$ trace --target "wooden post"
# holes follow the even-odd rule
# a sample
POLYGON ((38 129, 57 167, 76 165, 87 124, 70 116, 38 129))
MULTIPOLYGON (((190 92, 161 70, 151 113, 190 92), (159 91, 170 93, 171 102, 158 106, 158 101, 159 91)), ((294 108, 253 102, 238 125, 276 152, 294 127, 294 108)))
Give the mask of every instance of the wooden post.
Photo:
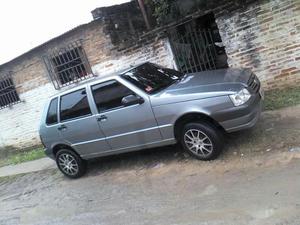
POLYGON ((147 29, 150 30, 151 28, 148 18, 145 8, 144 0, 138 0, 139 5, 144 19, 147 29))

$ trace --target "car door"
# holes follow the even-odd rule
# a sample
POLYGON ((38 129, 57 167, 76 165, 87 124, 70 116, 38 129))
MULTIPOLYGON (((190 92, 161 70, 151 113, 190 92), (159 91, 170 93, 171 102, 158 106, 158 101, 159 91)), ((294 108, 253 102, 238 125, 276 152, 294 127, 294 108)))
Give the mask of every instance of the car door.
POLYGON ((109 143, 113 150, 137 148, 142 146, 145 147, 153 143, 161 141, 162 137, 152 110, 148 97, 143 97, 143 103, 126 106, 122 105, 122 99, 127 96, 137 96, 137 94, 123 84, 114 79, 90 86, 98 113, 98 117, 99 125, 103 131, 109 143))
POLYGON ((87 89, 83 88, 64 95, 63 94, 60 98, 59 108, 60 114, 59 113, 60 123, 57 129, 60 131, 62 138, 74 148, 80 155, 85 156, 93 154, 97 154, 111 149, 105 140, 105 136, 98 125, 97 120, 91 112, 86 91, 87 89))

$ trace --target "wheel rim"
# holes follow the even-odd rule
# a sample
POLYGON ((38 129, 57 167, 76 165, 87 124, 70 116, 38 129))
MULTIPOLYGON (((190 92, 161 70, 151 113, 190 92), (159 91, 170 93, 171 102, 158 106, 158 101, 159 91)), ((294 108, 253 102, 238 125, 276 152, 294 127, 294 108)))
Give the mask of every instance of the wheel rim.
POLYGON ((186 131, 184 135, 184 140, 185 144, 190 151, 197 155, 202 157, 206 157, 210 155, 213 151, 213 145, 211 140, 206 134, 199 130, 195 129, 191 129, 187 131, 186 131))
POLYGON ((78 164, 76 160, 72 155, 65 153, 64 153, 60 155, 59 154, 58 161, 59 166, 63 172, 67 174, 72 176, 77 174, 78 172, 78 164))

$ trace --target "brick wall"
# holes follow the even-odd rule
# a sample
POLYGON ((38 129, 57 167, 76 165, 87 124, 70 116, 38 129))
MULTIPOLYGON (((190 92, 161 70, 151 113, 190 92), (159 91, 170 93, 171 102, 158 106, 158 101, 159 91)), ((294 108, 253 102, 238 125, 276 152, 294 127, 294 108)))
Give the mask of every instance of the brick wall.
POLYGON ((102 29, 101 22, 96 21, 89 24, 80 26, 69 32, 48 42, 29 52, 7 63, 0 66, 0 75, 5 74, 9 71, 13 71, 13 79, 20 98, 22 102, 11 107, 0 110, 0 125, 1 129, 0 134, 0 149, 9 146, 16 148, 21 148, 36 145, 40 143, 38 132, 38 128, 42 111, 46 100, 52 95, 58 92, 54 87, 49 79, 45 65, 43 60, 43 56, 49 53, 55 48, 60 48, 73 41, 82 39, 84 48, 91 63, 99 63, 102 59, 102 54, 99 54, 100 47, 107 37, 102 35, 102 29))
POLYGON ((117 71, 121 71, 131 66, 137 65, 143 62, 148 61, 162 65, 171 68, 175 68, 175 64, 172 51, 171 50, 170 45, 167 38, 162 38, 160 39, 155 39, 146 41, 141 44, 138 44, 127 49, 120 51, 113 48, 113 45, 107 45, 111 47, 110 54, 106 55, 106 59, 99 63, 93 66, 92 68, 95 74, 99 76, 103 76, 111 74, 117 71))
POLYGON ((258 75, 266 89, 282 88, 295 85, 299 85, 300 81, 300 0, 269 0, 267 1, 258 1, 249 5, 244 8, 238 7, 231 3, 227 2, 215 11, 216 19, 228 56, 228 62, 231 67, 243 67, 250 68, 258 75))
MULTIPOLYGON (((80 26, 5 64, 0 66, 0 75, 5 74, 9 71, 13 71, 13 78, 23 102, 8 108, 0 110, 0 147, 11 146, 18 148, 39 144, 38 127, 44 103, 47 98, 57 92, 48 78, 46 68, 41 57, 56 48, 60 48, 73 41, 82 39, 83 46, 94 73, 98 76, 104 76, 129 67, 145 61, 158 63, 168 67, 175 67, 172 53, 167 39, 162 37, 149 37, 122 49, 112 44, 109 33, 104 32, 105 27, 102 20, 97 20, 88 24, 80 26)), ((214 11, 216 19, 229 58, 228 64, 233 67, 244 67, 251 68, 261 79, 265 89, 286 87, 292 85, 300 85, 300 0, 270 0, 268 1, 258 1, 243 8, 238 7, 227 1, 214 11)))
POLYGON ((43 60, 43 56, 51 52, 55 49, 63 48, 65 46, 70 43, 78 40, 82 40, 83 46, 86 52, 88 59, 91 64, 96 64, 103 60, 103 56, 108 52, 103 45, 108 37, 106 35, 102 35, 103 33, 103 27, 101 21, 94 21, 90 23, 82 25, 42 45, 7 63, 0 66, 0 76, 9 72, 9 71, 13 72, 13 79, 15 84, 17 88, 18 93, 21 94, 51 82, 48 76, 46 67, 43 60))
POLYGON ((112 44, 109 35, 103 33, 103 25, 101 21, 94 21, 89 24, 81 26, 37 48, 10 62, 0 66, 0 76, 12 70, 13 74, 13 78, 22 102, 11 107, 0 110, 0 149, 9 146, 15 148, 19 148, 28 147, 40 144, 38 129, 41 115, 45 102, 49 97, 58 92, 54 87, 48 77, 46 68, 43 61, 42 56, 50 52, 55 48, 59 48, 73 41, 81 39, 88 59, 96 76, 104 76, 120 70, 125 69, 132 65, 146 61, 156 62, 169 67, 173 67, 174 63, 173 58, 167 39, 163 38, 149 38, 136 44, 129 48, 120 50, 112 44))

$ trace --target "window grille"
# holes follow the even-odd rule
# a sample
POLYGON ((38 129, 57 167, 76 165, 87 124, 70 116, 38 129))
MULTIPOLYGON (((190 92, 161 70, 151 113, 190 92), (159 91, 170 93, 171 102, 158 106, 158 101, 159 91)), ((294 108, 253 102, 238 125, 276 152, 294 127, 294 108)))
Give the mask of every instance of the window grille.
POLYGON ((88 61, 84 50, 81 44, 78 40, 77 42, 72 43, 63 48, 54 51, 50 54, 44 58, 50 77, 56 89, 66 86, 78 81, 86 79, 92 76, 91 68, 88 61))
POLYGON ((18 103, 20 102, 20 99, 17 93, 11 74, 9 74, 2 77, 0 77, 0 109, 2 109, 18 103))

